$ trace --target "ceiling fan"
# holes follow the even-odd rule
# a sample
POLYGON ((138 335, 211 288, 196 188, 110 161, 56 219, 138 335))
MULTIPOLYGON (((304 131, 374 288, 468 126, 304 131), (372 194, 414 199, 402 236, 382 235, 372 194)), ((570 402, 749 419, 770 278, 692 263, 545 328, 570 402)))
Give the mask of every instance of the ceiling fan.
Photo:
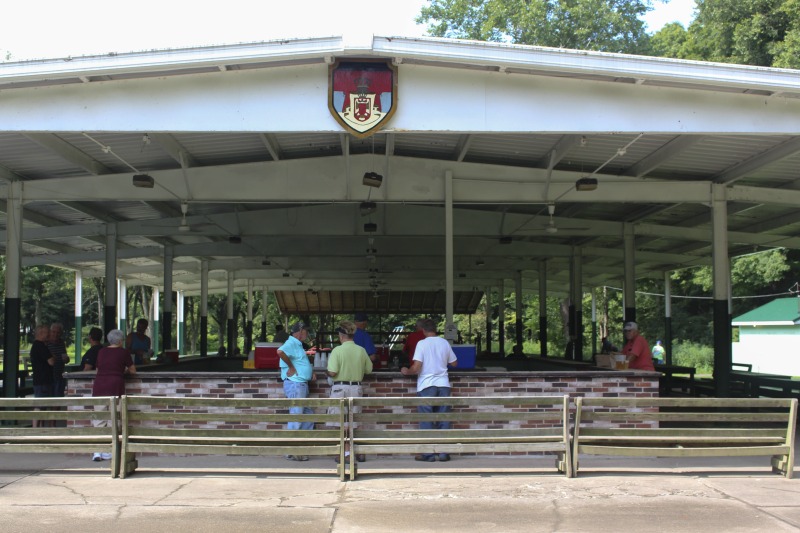
POLYGON ((554 218, 555 210, 555 203, 547 203, 547 210, 549 219, 546 224, 535 229, 543 230, 546 234, 555 234, 562 230, 569 232, 578 231, 587 231, 592 228, 586 227, 573 226, 565 227, 561 227, 557 226, 554 218))

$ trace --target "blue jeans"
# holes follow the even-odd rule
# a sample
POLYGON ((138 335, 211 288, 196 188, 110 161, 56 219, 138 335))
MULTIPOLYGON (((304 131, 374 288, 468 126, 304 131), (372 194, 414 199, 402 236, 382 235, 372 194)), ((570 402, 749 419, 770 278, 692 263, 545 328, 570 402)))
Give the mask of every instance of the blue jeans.
MULTIPOLYGON (((309 386, 307 382, 297 382, 286 379, 283 384, 286 398, 307 398, 309 393, 309 386)), ((287 422, 287 430, 309 430, 314 429, 314 422, 287 422)), ((309 407, 291 407, 289 411, 292 414, 313 414, 314 411, 309 407)))
MULTIPOLYGON (((443 387, 431 386, 417 392, 417 397, 450 397, 450 387, 443 387)), ((445 413, 450 412, 451 406, 440 406, 418 405, 418 413, 445 413)), ((420 429, 450 429, 451 423, 448 421, 433 422, 429 421, 420 421, 420 429)))

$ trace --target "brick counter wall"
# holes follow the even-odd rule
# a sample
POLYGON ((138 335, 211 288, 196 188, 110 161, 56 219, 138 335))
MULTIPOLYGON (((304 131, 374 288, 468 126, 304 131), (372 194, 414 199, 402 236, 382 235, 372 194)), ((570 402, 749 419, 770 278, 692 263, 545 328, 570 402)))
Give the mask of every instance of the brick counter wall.
MULTIPOLYGON (((552 395, 624 397, 658 397, 658 374, 638 372, 581 371, 580 372, 450 372, 452 396, 548 396, 552 395)), ((126 394, 131 395, 236 398, 284 398, 283 385, 277 372, 238 372, 234 373, 186 372, 140 372, 126 380, 126 394)), ((371 374, 364 381, 365 394, 369 396, 416 396, 416 378, 402 376, 399 372, 371 374)), ((93 373, 75 373, 69 375, 67 396, 91 396, 93 373)), ((317 373, 318 380, 311 388, 310 397, 329 397, 329 387, 322 373, 317 373)), ((170 408, 167 401, 158 411, 169 412, 170 408)), ((252 424, 254 428, 265 429, 265 424, 252 424)), ((410 429, 416 425, 406 424, 410 429)), ((502 427, 501 423, 491 427, 502 427)))

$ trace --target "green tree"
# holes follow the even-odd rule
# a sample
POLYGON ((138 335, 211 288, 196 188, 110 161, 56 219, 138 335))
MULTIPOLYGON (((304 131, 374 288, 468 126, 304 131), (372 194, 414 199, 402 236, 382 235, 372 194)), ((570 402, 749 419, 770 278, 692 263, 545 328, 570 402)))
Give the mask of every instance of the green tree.
POLYGON ((652 8, 652 0, 430 0, 429 5, 422 8, 420 14, 416 19, 418 23, 428 23, 428 33, 433 36, 589 50, 629 53, 642 53, 648 49, 648 38, 642 16, 652 8))
POLYGON ((668 24, 651 38, 651 54, 659 56, 788 68, 800 68, 800 0, 696 0, 696 17, 683 33, 675 24, 668 24))
POLYGON ((679 23, 669 23, 664 26, 650 38, 651 55, 681 59, 693 59, 697 60, 702 59, 694 44, 693 36, 679 23))

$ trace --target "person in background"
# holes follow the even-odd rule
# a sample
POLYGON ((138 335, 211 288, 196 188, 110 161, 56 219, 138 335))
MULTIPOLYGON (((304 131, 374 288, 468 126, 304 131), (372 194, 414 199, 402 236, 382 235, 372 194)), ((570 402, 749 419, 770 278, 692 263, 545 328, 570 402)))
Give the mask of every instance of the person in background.
POLYGON ((151 346, 151 338, 145 334, 149 324, 148 320, 141 318, 137 320, 135 331, 130 333, 125 341, 125 346, 131 353, 134 360, 134 364, 141 365, 149 362, 151 346))
POLYGON ((425 338, 425 335, 423 329, 423 319, 417 319, 415 326, 415 331, 411 333, 407 336, 402 350, 407 358, 404 364, 407 365, 412 361, 416 347, 418 342, 425 338))
MULTIPOLYGON (((34 397, 38 398, 45 397, 52 397, 53 393, 54 373, 52 368, 53 362, 53 357, 47 347, 46 342, 49 336, 49 327, 40 325, 35 328, 35 339, 32 344, 30 352, 30 358, 33 376, 32 377, 33 383, 34 397)), ((50 421, 32 420, 32 427, 38 427, 46 425, 52 425, 50 421)))
MULTIPOLYGON (((418 375, 417 388, 417 397, 450 397, 450 384, 448 374, 448 367, 457 367, 457 358, 448 341, 438 336, 434 322, 427 318, 423 323, 423 330, 425 338, 418 343, 413 357, 413 362, 410 368, 403 367, 400 372, 404 375, 418 375)), ((450 406, 438 406, 422 405, 418 407, 418 413, 446 413, 450 411, 450 406)), ((436 460, 435 454, 422 454, 415 456, 415 460, 432 462, 436 460)), ((436 422, 436 429, 449 429, 451 423, 447 421, 436 422)), ((420 429, 434 429, 434 422, 420 422, 420 429)), ((439 461, 450 461, 450 456, 446 453, 440 453, 438 457, 439 461)))
MULTIPOLYGON (((280 359, 281 377, 283 381, 284 391, 286 398, 307 398, 309 394, 309 383, 315 381, 316 377, 313 371, 313 366, 303 345, 308 335, 308 327, 301 321, 291 326, 289 339, 276 350, 280 359)), ((314 429, 314 422, 287 422, 287 430, 309 430, 314 429)), ((309 407, 290 407, 289 414, 312 414, 313 410, 309 407)), ((297 461, 308 461, 308 455, 288 455, 287 459, 297 461)))
POLYGON ((626 357, 629 369, 645 370, 654 371, 652 356, 648 343, 639 333, 638 324, 634 322, 626 322, 623 328, 626 342, 621 351, 626 357))
POLYGON ((652 349, 652 354, 655 364, 665 364, 665 349, 662 345, 660 340, 657 340, 656 345, 652 349))
POLYGON ((52 368, 53 372, 53 396, 62 398, 65 394, 66 381, 63 377, 65 366, 70 360, 63 337, 63 325, 60 323, 53 323, 50 328, 47 347, 53 358, 52 368))
POLYGON ((90 348, 86 351, 81 360, 81 371, 91 371, 96 369, 97 365, 97 355, 102 347, 102 330, 97 327, 92 327, 89 332, 88 337, 90 345, 90 348))
POLYGON ((275 333, 273 337, 273 343, 283 343, 287 341, 289 337, 289 335, 281 324, 277 324, 275 327, 275 333))
POLYGON ((619 351, 617 347, 613 345, 607 336, 602 338, 601 345, 601 353, 606 354, 610 354, 619 351))
MULTIPOLYGON (((125 374, 132 375, 136 373, 136 368, 130 353, 127 349, 122 347, 125 337, 122 331, 115 329, 108 333, 107 338, 109 345, 100 349, 97 355, 97 372, 93 384, 92 397, 115 396, 121 396, 125 394, 125 374)), ((109 460, 112 454, 104 452, 102 453, 94 453, 92 457, 93 461, 109 460)), ((96 427, 107 427, 110 420, 95 420, 92 424, 96 427)), ((95 410, 106 410, 107 406, 96 406, 95 410)))
POLYGON ((354 336, 354 340, 355 344, 364 348, 369 357, 374 364, 377 360, 376 349, 372 339, 368 332, 366 330, 368 320, 368 316, 362 312, 354 314, 354 322, 357 329, 354 336))
POLYGON ((53 397, 53 392, 54 375, 52 367, 53 362, 53 357, 47 347, 47 342, 49 335, 49 328, 46 326, 37 326, 35 330, 35 339, 32 344, 30 352, 30 358, 33 375, 33 388, 35 397, 53 397))
MULTIPOLYGON (((356 331, 355 323, 348 321, 342 321, 336 331, 339 337, 340 345, 333 349, 328 360, 327 373, 334 381, 330 394, 330 398, 363 397, 363 388, 361 382, 364 376, 372 371, 373 365, 365 350, 352 341, 356 331)), ((339 414, 339 407, 328 407, 328 414, 339 414)), ((357 454, 356 459, 360 462, 364 462, 366 457, 362 454, 357 454)), ((349 457, 349 441, 346 445, 345 455, 349 457)), ((329 422, 328 424, 335 427, 339 426, 338 422, 329 422)), ((360 412, 360 406, 353 406, 354 412, 360 412)), ((335 461, 339 463, 339 455, 335 461)))

